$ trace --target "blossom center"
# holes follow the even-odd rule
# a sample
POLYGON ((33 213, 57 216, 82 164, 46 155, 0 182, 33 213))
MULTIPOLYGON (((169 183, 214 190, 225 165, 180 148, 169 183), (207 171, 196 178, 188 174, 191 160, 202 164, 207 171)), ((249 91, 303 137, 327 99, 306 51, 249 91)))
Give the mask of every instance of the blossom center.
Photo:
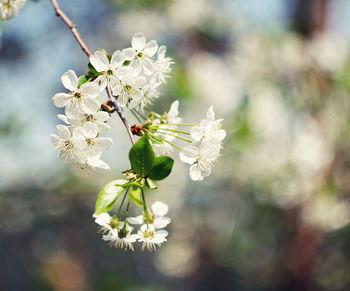
POLYGON ((92 114, 85 114, 85 121, 92 121, 94 118, 92 114))
POLYGON ((79 92, 74 92, 73 97, 77 99, 78 100, 80 100, 82 96, 83 95, 79 92))
POLYGON ((154 231, 149 229, 148 229, 144 232, 144 236, 147 238, 153 238, 154 236, 154 231))
POLYGON ((73 150, 74 145, 73 144, 71 141, 68 140, 64 142, 64 144, 65 148, 61 150, 64 151, 69 151, 73 150))
MULTIPOLYGON (((109 225, 114 229, 118 228, 120 223, 119 219, 115 217, 113 218, 111 218, 109 225)), ((119 233, 118 234, 119 236, 119 233)))
POLYGON ((144 56, 143 52, 138 52, 137 55, 138 58, 142 58, 144 56))
POLYGON ((113 76, 113 72, 110 68, 108 71, 107 69, 107 75, 112 76, 113 76))
POLYGON ((90 146, 94 145, 94 141, 93 138, 86 138, 86 143, 90 146))

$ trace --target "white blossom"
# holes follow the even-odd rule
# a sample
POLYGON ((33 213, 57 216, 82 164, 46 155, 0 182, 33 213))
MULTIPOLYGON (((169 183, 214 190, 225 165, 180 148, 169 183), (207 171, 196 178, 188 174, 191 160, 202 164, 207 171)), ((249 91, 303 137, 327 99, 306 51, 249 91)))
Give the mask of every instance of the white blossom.
POLYGON ((73 132, 73 136, 75 139, 76 145, 79 149, 85 153, 85 162, 92 167, 96 167, 104 169, 109 169, 108 165, 100 159, 103 150, 111 148, 113 142, 111 138, 105 137, 97 137, 98 133, 98 128, 94 123, 86 122, 82 127, 78 127, 74 128, 73 132))
POLYGON ((84 113, 89 114, 94 114, 100 107, 100 103, 98 102, 99 88, 97 84, 89 82, 83 84, 78 90, 78 79, 74 71, 70 70, 62 75, 61 79, 63 84, 65 88, 71 91, 70 93, 56 93, 53 97, 54 104, 58 107, 65 107, 65 113, 68 118, 79 119, 84 113))
POLYGON ((146 43, 146 39, 145 35, 141 32, 134 34, 131 42, 132 46, 131 48, 124 49, 123 52, 125 55, 127 60, 131 60, 130 65, 137 73, 140 73, 142 69, 146 75, 150 75, 154 72, 155 68, 154 62, 151 58, 157 53, 158 46, 157 42, 153 40, 146 43))
MULTIPOLYGON (((168 210, 168 205, 162 202, 158 201, 157 201, 151 205, 152 212, 148 211, 149 219, 149 223, 153 224, 155 228, 156 229, 160 229, 164 228, 171 222, 171 218, 164 216, 167 214, 168 210)), ((131 217, 127 219, 130 224, 142 224, 146 223, 145 213, 144 215, 139 215, 135 217, 131 217)))
POLYGON ((110 126, 106 124, 106 122, 110 117, 108 113, 104 111, 97 111, 96 113, 92 114, 88 114, 84 113, 79 119, 72 119, 62 114, 57 115, 58 118, 67 124, 70 124, 76 127, 81 126, 83 126, 84 123, 89 122, 95 124, 98 128, 99 132, 102 133, 108 131, 110 128, 110 126))
POLYGON ((108 85, 114 86, 118 81, 118 76, 123 73, 123 64, 125 60, 125 55, 121 51, 117 50, 112 54, 110 62, 105 53, 100 51, 96 51, 90 58, 90 62, 97 72, 101 73, 94 82, 99 83, 101 92, 108 85))
POLYGON ((2 19, 4 20, 8 20, 12 18, 17 15, 18 11, 25 5, 26 1, 27 0, 0 0, 0 14, 2 19))
POLYGON ((145 248, 145 247, 150 251, 155 250, 157 245, 160 247, 162 243, 166 242, 167 241, 166 237, 168 236, 168 232, 164 230, 156 230, 154 225, 152 224, 146 225, 148 224, 143 224, 138 231, 138 237, 139 235, 138 241, 142 243, 142 250, 146 249, 145 248))
POLYGON ((120 223, 121 226, 117 229, 113 229, 111 232, 106 235, 103 235, 102 239, 110 242, 110 245, 115 247, 125 249, 125 252, 128 248, 132 250, 134 250, 133 243, 135 243, 139 237, 139 235, 137 234, 133 234, 131 233, 133 228, 126 224, 125 228, 123 227, 125 223, 120 223))
POLYGON ((158 80, 162 83, 166 83, 166 79, 169 78, 169 74, 171 71, 170 65, 174 63, 170 57, 165 57, 166 51, 166 47, 164 46, 160 46, 158 50, 157 57, 155 64, 155 75, 158 80))
POLYGON ((214 110, 212 105, 208 110, 207 113, 206 119, 201 120, 200 125, 198 126, 194 126, 191 130, 191 137, 194 141, 199 142, 204 139, 208 139, 214 141, 221 141, 225 138, 226 134, 226 131, 222 129, 222 124, 223 119, 221 119, 215 120, 215 115, 214 110))
POLYGON ((58 132, 60 136, 53 134, 50 135, 52 143, 53 143, 55 147, 59 152, 60 157, 64 159, 66 161, 70 161, 74 163, 82 163, 84 159, 84 153, 76 146, 76 142, 72 135, 71 131, 70 130, 67 126, 61 125, 57 125, 56 127, 58 132))
POLYGON ((145 78, 141 76, 135 78, 135 73, 132 71, 130 71, 120 77, 120 83, 112 87, 113 96, 117 96, 117 102, 118 106, 124 107, 130 102, 129 108, 133 108, 137 103, 143 96, 142 88, 146 82, 145 78), (136 100, 136 103, 131 101, 136 100))
POLYGON ((194 144, 190 146, 184 147, 180 153, 180 158, 182 162, 186 163, 191 165, 189 170, 190 178, 194 181, 202 181, 206 177, 210 175, 213 167, 213 162, 218 158, 221 147, 221 144, 217 142, 213 142, 209 140, 205 140, 200 143, 194 144))
POLYGON ((135 108, 140 109, 142 112, 146 106, 153 103, 152 102, 153 100, 159 98, 160 93, 158 89, 158 87, 162 84, 159 82, 157 82, 156 78, 151 78, 149 82, 144 85, 142 89, 143 95, 139 95, 141 96, 137 99, 135 97, 130 103, 130 108, 135 108))

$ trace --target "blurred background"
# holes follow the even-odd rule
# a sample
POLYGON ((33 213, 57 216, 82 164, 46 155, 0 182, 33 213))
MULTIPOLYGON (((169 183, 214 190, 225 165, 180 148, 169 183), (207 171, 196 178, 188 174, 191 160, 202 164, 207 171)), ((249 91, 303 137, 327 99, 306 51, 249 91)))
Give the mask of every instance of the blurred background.
MULTIPOLYGON (((127 153, 130 146, 126 133, 115 115, 111 121, 114 146, 103 156, 111 166, 111 171, 84 175, 74 172, 59 159, 49 140, 49 134, 54 132, 60 110, 54 107, 51 96, 63 90, 59 77, 70 68, 83 75, 87 70, 87 59, 63 22, 56 17, 49 1, 29 1, 14 19, 0 24, 0 290, 55 290, 70 291, 91 290, 126 291, 167 290, 272 290, 350 290, 350 98, 350 0, 65 0, 59 1, 62 8, 77 26, 82 36, 93 52, 100 46, 110 52, 128 47, 133 34, 139 31, 167 46, 169 55, 175 60, 172 76, 152 110, 166 112, 173 100, 180 99, 180 113, 186 122, 196 122, 205 116, 206 108, 213 104, 218 118, 225 118, 224 126, 228 134, 224 142, 224 150, 211 176, 201 183, 192 182, 188 176, 188 167, 177 162, 171 175, 156 191, 147 193, 149 201, 161 200, 169 204, 171 219, 168 241, 154 253, 127 252, 109 247, 101 238, 92 217, 96 197, 102 186, 112 179, 121 177, 121 171, 129 167, 127 153)), ((134 207, 135 214, 141 210, 134 207)))

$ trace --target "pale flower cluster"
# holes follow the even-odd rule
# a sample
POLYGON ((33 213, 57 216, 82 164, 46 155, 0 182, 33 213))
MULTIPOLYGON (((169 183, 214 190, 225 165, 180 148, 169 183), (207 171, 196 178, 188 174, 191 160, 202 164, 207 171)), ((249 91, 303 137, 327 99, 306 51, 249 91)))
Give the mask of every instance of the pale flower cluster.
POLYGON ((140 32, 134 35, 131 42, 131 47, 123 50, 118 50, 113 53, 111 57, 107 56, 104 51, 97 51, 90 58, 90 63, 100 75, 95 81, 100 87, 100 90, 104 90, 107 86, 110 87, 112 93, 116 98, 118 107, 127 107, 130 109, 143 109, 155 99, 159 97, 158 87, 163 83, 165 83, 171 70, 171 65, 174 62, 170 58, 165 56, 166 50, 165 46, 158 47, 157 41, 153 40, 146 42, 146 38, 144 34, 140 32))
POLYGON ((139 216, 127 218, 127 220, 130 224, 141 225, 136 234, 131 232, 135 229, 127 223, 119 220, 117 217, 111 217, 108 213, 104 213, 97 215, 94 214, 95 222, 100 226, 100 230, 104 233, 102 240, 109 241, 110 245, 118 248, 135 250, 133 244, 137 242, 142 243, 141 249, 143 250, 146 248, 150 251, 154 250, 163 243, 167 241, 168 232, 164 229, 171 221, 171 219, 165 216, 168 211, 168 206, 162 202, 158 201, 153 203, 151 207, 152 211, 148 210, 148 214, 143 213, 139 216))
POLYGON ((26 1, 27 0, 0 0, 0 15, 2 20, 8 20, 12 18, 17 15, 19 10, 25 5, 26 1))
POLYGON ((57 125, 57 129, 59 136, 51 133, 51 139, 59 154, 66 162, 69 162, 82 169, 92 169, 96 168, 109 169, 109 166, 101 159, 102 151, 111 148, 112 144, 112 139, 107 137, 99 137, 99 134, 109 130, 109 126, 105 123, 109 118, 109 113, 100 110, 101 105, 99 99, 100 88, 96 83, 88 82, 78 86, 78 78, 74 71, 70 70, 63 74, 61 78, 63 85, 70 92, 66 93, 58 93, 53 96, 54 104, 58 107, 65 108, 65 115, 58 115, 59 119, 65 122, 68 125, 57 125))
POLYGON ((219 156, 222 148, 222 142, 226 135, 226 131, 222 129, 222 119, 215 120, 214 108, 212 106, 208 109, 206 119, 201 120, 199 126, 192 127, 190 134, 193 143, 190 146, 184 147, 180 153, 180 158, 182 162, 190 164, 189 172, 191 180, 198 181, 202 181, 206 177, 210 175, 212 170, 213 164, 219 156))

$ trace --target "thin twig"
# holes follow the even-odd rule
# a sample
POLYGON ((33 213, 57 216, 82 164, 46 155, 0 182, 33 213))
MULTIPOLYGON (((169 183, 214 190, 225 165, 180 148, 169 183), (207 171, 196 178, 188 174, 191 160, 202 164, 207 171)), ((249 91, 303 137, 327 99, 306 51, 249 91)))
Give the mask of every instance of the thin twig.
POLYGON ((65 13, 61 10, 59 5, 57 2, 57 0, 51 0, 52 3, 54 7, 56 15, 61 18, 72 32, 72 33, 82 49, 87 56, 90 57, 92 54, 88 47, 82 39, 80 35, 77 30, 76 25, 72 23, 72 22, 65 13))
MULTIPOLYGON (((114 101, 112 101, 113 106, 115 109, 115 110, 123 123, 128 133, 130 139, 133 145, 135 144, 135 140, 134 139, 133 134, 131 131, 131 127, 118 106, 114 101)), ((107 89, 108 95, 110 100, 113 100, 113 96, 111 90, 110 86, 108 85, 107 84, 107 89)))
MULTIPOLYGON (((57 0, 51 0, 51 1, 53 5, 57 16, 60 17, 69 28, 72 32, 75 38, 84 52, 88 57, 92 56, 92 54, 88 47, 78 32, 76 28, 76 25, 72 23, 72 22, 65 13, 61 10, 59 4, 58 6, 57 0)), ((107 86, 107 91, 109 96, 109 100, 110 100, 123 123, 127 131, 129 136, 132 143, 133 144, 135 144, 135 141, 133 135, 131 131, 131 128, 125 117, 123 115, 120 109, 117 105, 113 100, 113 96, 111 90, 109 86, 107 86)))

